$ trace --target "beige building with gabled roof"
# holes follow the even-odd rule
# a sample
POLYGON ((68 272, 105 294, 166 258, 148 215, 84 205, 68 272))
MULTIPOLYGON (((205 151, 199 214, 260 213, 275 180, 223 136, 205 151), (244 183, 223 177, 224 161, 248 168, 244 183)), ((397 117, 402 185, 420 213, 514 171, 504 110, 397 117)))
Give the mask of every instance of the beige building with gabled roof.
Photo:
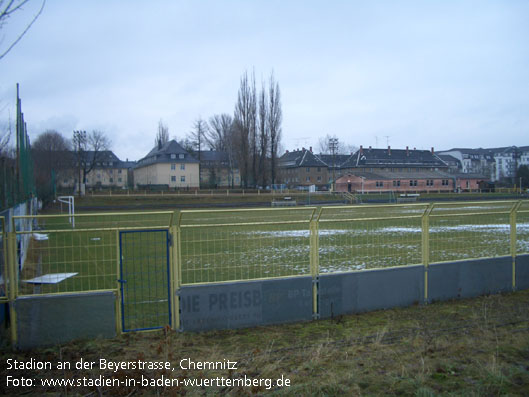
POLYGON ((164 144, 153 148, 146 156, 138 161, 134 171, 134 183, 136 187, 141 189, 151 187, 180 189, 191 188, 199 188, 200 179, 199 166, 199 161, 174 140, 171 140, 164 144))

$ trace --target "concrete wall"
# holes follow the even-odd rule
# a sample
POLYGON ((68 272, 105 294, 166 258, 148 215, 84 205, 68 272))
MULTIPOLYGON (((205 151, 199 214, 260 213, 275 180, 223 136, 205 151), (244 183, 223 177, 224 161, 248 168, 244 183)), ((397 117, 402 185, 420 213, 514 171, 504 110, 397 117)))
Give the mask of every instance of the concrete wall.
POLYGON ((320 317, 325 318, 349 313, 362 312, 399 306, 407 306, 424 301, 424 269, 422 265, 396 268, 380 269, 356 272, 321 275, 319 281, 319 307, 320 317))
MULTIPOLYGON (((313 282, 310 276, 277 279, 181 286, 179 294, 181 329, 185 331, 204 331, 258 326, 311 320, 313 316, 313 282)), ((115 312, 116 296, 111 292, 25 297, 16 299, 18 347, 23 349, 66 342, 81 338, 115 337, 115 312)), ((417 265, 403 267, 320 275, 318 282, 318 301, 320 318, 327 318, 344 314, 362 312, 424 303, 424 266, 417 265)), ((512 257, 497 258, 433 264, 428 269, 428 289, 429 301, 463 298, 512 291, 512 257)), ((516 281, 518 290, 529 288, 529 255, 522 255, 516 258, 516 281)))
POLYGON ((493 294, 504 292, 512 291, 512 259, 510 256, 497 258, 472 260, 446 263, 433 264, 429 266, 428 277, 429 282, 428 289, 428 297, 429 301, 443 300, 457 298, 468 298, 486 294, 493 294))
POLYGON ((515 272, 516 284, 516 289, 518 290, 529 289, 529 255, 520 255, 516 257, 516 268, 515 272))
POLYGON ((39 346, 53 345, 77 339, 102 337, 111 338, 116 335, 115 323, 115 304, 116 296, 111 292, 100 292, 96 293, 19 297, 15 301, 17 328, 17 348, 22 349, 28 349, 39 346))
POLYGON ((294 277, 283 279, 262 280, 243 282, 225 283, 191 286, 183 286, 180 291, 181 327, 184 331, 203 331, 215 329, 227 329, 310 320, 312 316, 312 277, 294 277))

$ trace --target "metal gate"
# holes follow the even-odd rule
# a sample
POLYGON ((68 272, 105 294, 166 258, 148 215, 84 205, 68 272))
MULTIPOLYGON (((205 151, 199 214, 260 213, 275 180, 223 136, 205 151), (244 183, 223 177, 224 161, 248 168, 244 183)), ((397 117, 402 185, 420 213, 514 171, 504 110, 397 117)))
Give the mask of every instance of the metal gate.
POLYGON ((170 242, 168 230, 135 230, 133 231, 120 231, 119 235, 121 300, 122 330, 125 332, 132 331, 158 329, 171 324, 170 273, 169 250, 170 242))

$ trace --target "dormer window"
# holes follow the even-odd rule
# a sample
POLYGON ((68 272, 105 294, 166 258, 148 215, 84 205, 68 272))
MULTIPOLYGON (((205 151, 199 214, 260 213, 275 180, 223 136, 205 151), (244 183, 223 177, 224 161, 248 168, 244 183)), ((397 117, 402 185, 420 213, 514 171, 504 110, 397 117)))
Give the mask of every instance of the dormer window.
POLYGON ((184 156, 186 155, 182 154, 179 154, 179 159, 184 159, 184 156))
POLYGON ((175 159, 176 158, 176 154, 172 154, 170 155, 171 159, 175 159))

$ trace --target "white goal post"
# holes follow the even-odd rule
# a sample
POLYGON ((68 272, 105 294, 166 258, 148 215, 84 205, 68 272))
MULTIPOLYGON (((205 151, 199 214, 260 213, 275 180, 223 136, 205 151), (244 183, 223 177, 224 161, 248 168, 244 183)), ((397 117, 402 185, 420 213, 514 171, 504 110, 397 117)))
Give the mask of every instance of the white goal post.
POLYGON ((62 211, 62 203, 68 204, 68 212, 70 216, 69 218, 69 222, 71 223, 73 228, 75 228, 75 221, 74 217, 75 213, 74 196, 58 196, 57 198, 58 200, 61 204, 61 213, 62 211))

